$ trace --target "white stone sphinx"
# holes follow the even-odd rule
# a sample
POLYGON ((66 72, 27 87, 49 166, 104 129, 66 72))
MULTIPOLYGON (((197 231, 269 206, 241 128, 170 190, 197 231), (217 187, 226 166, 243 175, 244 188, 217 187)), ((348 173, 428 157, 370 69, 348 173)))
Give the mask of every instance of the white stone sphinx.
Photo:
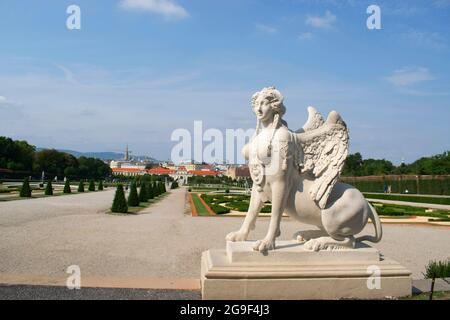
POLYGON ((360 242, 364 240, 379 242, 382 236, 382 229, 377 213, 356 188, 338 181, 348 152, 348 129, 338 113, 332 111, 326 120, 312 107, 308 108, 309 118, 303 128, 294 132, 289 130, 282 118, 285 112, 282 94, 272 86, 257 92, 252 98, 252 106, 257 118, 256 133, 243 149, 244 156, 248 159, 253 185, 248 213, 240 229, 227 235, 226 249, 213 249, 203 252, 201 264, 202 299, 328 299, 351 298, 382 298, 386 296, 403 296, 411 294, 411 273, 397 262, 382 256, 378 250, 360 242), (274 242, 281 233, 280 225, 283 212, 301 222, 316 226, 319 230, 300 231, 296 239, 274 242), (255 226, 257 216, 266 201, 270 201, 272 206, 269 229, 265 238, 254 243, 247 240, 249 233, 255 226), (357 236, 365 227, 370 218, 375 228, 375 236, 357 236))
POLYGON ((266 237, 255 244, 254 250, 262 252, 275 248, 275 240, 280 234, 280 223, 283 212, 301 222, 316 226, 328 236, 310 239, 306 234, 299 234, 297 238, 300 242, 307 241, 303 248, 317 251, 350 248, 354 248, 356 242, 367 240, 374 242, 380 241, 382 234, 381 224, 375 209, 367 202, 361 192, 350 185, 338 181, 348 153, 348 131, 345 123, 337 112, 332 111, 325 122, 322 116, 312 107, 308 108, 309 118, 303 128, 293 132, 289 130, 286 123, 282 118, 286 110, 281 93, 273 87, 267 87, 253 95, 252 106, 257 118, 257 126, 255 134, 249 143, 243 149, 244 156, 248 160, 253 184, 249 209, 241 229, 226 236, 227 241, 245 241, 255 225, 256 219, 265 201, 270 201, 272 205, 270 225, 266 237), (367 236, 355 238, 356 234, 360 233, 366 225, 370 217, 375 227, 375 237, 367 236))

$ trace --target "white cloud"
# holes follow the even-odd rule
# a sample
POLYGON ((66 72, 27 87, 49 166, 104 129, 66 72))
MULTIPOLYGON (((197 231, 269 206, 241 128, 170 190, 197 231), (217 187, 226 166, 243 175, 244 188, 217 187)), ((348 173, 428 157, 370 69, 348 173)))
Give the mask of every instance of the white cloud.
POLYGON ((120 6, 125 9, 130 10, 140 10, 154 13, 162 15, 167 18, 173 18, 180 19, 185 18, 189 16, 189 14, 185 8, 178 4, 173 0, 120 0, 120 6))
POLYGON ((299 40, 310 40, 314 37, 313 33, 309 32, 305 32, 301 33, 298 37, 299 40))
POLYGON ((5 103, 6 103, 7 99, 3 96, 0 96, 0 104, 5 103))
POLYGON ((329 29, 333 28, 333 24, 335 23, 337 19, 336 16, 331 13, 331 12, 327 10, 324 16, 314 16, 308 15, 305 24, 316 28, 325 29, 329 29))
POLYGON ((421 67, 415 67, 413 68, 406 68, 395 70, 391 76, 387 77, 388 81, 396 86, 401 87, 413 85, 421 82, 428 81, 436 79, 427 68, 421 67))
POLYGON ((267 25, 261 24, 256 24, 256 27, 258 31, 268 34, 273 34, 277 33, 277 29, 273 27, 267 25))

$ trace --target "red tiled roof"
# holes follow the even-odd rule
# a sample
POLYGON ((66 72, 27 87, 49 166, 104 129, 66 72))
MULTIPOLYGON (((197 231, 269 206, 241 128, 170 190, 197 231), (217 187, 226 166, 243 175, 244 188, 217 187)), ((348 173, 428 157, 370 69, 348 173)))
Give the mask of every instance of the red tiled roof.
POLYGON ((173 170, 166 168, 160 167, 156 167, 158 168, 153 168, 146 171, 150 174, 171 174, 175 173, 175 170, 173 170))
POLYGON ((145 171, 144 169, 134 168, 112 168, 112 171, 115 172, 141 172, 145 171))
POLYGON ((220 172, 208 170, 192 170, 187 173, 194 175, 207 176, 207 175, 210 176, 214 175, 215 176, 220 174, 220 172))

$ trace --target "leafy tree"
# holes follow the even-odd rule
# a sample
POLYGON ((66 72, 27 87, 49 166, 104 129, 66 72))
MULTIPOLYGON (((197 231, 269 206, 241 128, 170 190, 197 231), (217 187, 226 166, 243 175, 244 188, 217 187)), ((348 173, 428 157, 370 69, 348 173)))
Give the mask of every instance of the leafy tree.
POLYGON ((53 195, 53 191, 52 182, 51 180, 48 180, 47 185, 46 183, 45 195, 49 195, 49 196, 53 195))
POLYGON ((142 202, 146 202, 148 201, 148 197, 147 184, 145 183, 141 183, 141 185, 139 193, 139 201, 142 202))
POLYGON ((71 192, 70 182, 69 179, 66 178, 66 180, 63 191, 64 194, 70 194, 71 192))
POLYGON ((139 200, 136 184, 135 182, 132 182, 130 188, 130 192, 128 198, 128 206, 132 207, 136 207, 139 206, 140 201, 139 200))
POLYGON ((90 179, 89 184, 88 190, 91 191, 95 191, 95 183, 93 179, 90 179))
POLYGON ((98 186, 98 191, 103 191, 104 189, 103 185, 103 181, 101 180, 100 179, 98 186))
POLYGON ((20 191, 20 197, 31 197, 32 193, 31 187, 30 187, 29 183, 29 179, 27 178, 25 178, 23 182, 23 184, 20 191))
POLYGON ((346 160, 342 174, 344 176, 355 176, 359 175, 363 164, 362 156, 359 152, 357 153, 348 155, 347 159, 346 160))
POLYGON ((82 180, 80 180, 78 188, 78 192, 83 193, 81 192, 85 192, 84 183, 84 181, 82 180))
POLYGON ((19 171, 26 171, 31 172, 33 167, 33 163, 35 150, 34 146, 30 145, 25 141, 15 141, 10 138, 4 137, 0 137, 0 168, 19 171))
POLYGON ((117 187, 115 195, 111 209, 112 212, 117 213, 127 213, 128 211, 127 201, 126 200, 124 190, 122 184, 118 184, 117 187))

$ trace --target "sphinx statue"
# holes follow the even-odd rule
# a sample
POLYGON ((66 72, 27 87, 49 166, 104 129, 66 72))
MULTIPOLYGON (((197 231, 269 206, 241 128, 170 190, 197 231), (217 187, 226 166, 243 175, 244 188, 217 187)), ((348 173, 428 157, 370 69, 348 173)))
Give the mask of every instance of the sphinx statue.
POLYGON ((349 137, 346 124, 337 112, 332 111, 326 120, 312 107, 308 108, 309 117, 305 125, 297 131, 291 131, 283 119, 286 110, 281 93, 273 87, 266 87, 252 96, 252 107, 257 119, 256 131, 248 144, 241 151, 248 162, 253 183, 249 208, 240 230, 227 234, 226 239, 233 242, 247 240, 251 230, 255 228, 256 219, 265 202, 270 201, 272 206, 268 232, 264 238, 256 242, 253 249, 262 252, 275 249, 275 240, 281 234, 280 225, 283 212, 302 223, 310 224, 317 227, 322 236, 318 237, 309 232, 298 232, 297 240, 308 250, 337 250, 354 248, 356 243, 363 241, 380 242, 382 235, 382 227, 376 211, 365 199, 361 192, 352 186, 338 181, 348 153, 349 137), (373 223, 376 235, 356 237, 365 227, 370 218, 373 223))

